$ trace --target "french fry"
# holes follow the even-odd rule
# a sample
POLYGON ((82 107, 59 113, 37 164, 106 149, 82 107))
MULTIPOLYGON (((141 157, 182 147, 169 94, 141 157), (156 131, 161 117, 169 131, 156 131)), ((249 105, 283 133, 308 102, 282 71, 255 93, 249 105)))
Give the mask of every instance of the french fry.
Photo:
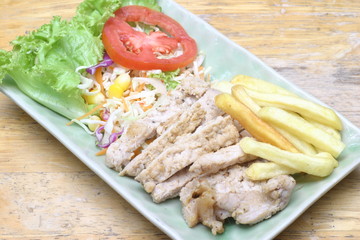
POLYGON ((330 153, 333 157, 338 157, 344 148, 345 147, 344 143, 337 139, 332 136, 326 132, 314 126, 298 115, 275 107, 263 107, 258 113, 259 117, 265 121, 276 126, 285 130, 299 138, 311 144, 315 147, 323 151, 330 153))
POLYGON ((299 152, 291 143, 268 124, 262 120, 247 107, 243 104, 235 99, 232 95, 224 93, 215 96, 215 103, 217 107, 218 107, 238 121, 251 135, 260 141, 264 142, 269 143, 282 149, 292 152, 299 152))
POLYGON ((308 121, 310 123, 319 128, 323 130, 334 137, 339 140, 341 140, 341 135, 339 131, 331 127, 327 126, 315 121, 305 117, 303 118, 308 121))
POLYGON ((248 94, 255 102, 261 106, 279 107, 280 108, 298 113, 303 116, 323 124, 334 128, 340 130, 342 129, 342 124, 338 116, 333 110, 323 106, 301 98, 292 96, 287 96, 279 94, 273 94, 263 93, 255 91, 250 90, 246 90, 248 94))
POLYGON ((238 84, 244 86, 245 88, 252 89, 252 90, 267 93, 273 93, 287 95, 292 96, 296 96, 296 95, 285 89, 269 82, 259 79, 244 75, 236 75, 230 82, 233 84, 238 84))
POLYGON ((256 181, 259 180, 264 180, 272 178, 281 175, 288 175, 297 173, 300 171, 272 162, 255 162, 248 167, 246 171, 246 175, 252 180, 256 181))
POLYGON ((251 111, 257 115, 258 112, 261 108, 257 103, 253 101, 251 97, 246 92, 244 87, 240 85, 235 85, 231 88, 231 92, 234 97, 239 101, 249 108, 251 111))
MULTIPOLYGON (((250 179, 256 180, 261 176, 267 179, 281 174, 288 174, 297 172, 296 170, 274 163, 269 163, 272 167, 265 165, 260 165, 264 167, 261 168, 266 168, 268 169, 253 168, 252 167, 250 171, 254 170, 251 175, 250 179), (267 172, 260 173, 264 170, 267 172)), ((257 103, 252 100, 245 90, 244 86, 238 85, 234 85, 232 88, 232 94, 237 100, 241 102, 257 115, 257 114, 261 108, 257 103)), ((311 145, 298 139, 285 131, 270 125, 272 127, 277 131, 299 150, 303 152, 305 148, 305 152, 312 152, 305 147, 311 148, 311 145)), ((315 149, 312 150, 316 153, 315 149)))
POLYGON ((339 166, 337 162, 329 153, 324 153, 313 155, 308 155, 300 153, 294 153, 287 151, 285 151, 269 144, 257 141, 254 138, 246 137, 240 140, 240 146, 245 153, 251 154, 284 166, 303 172, 316 176, 323 177, 330 175, 335 167, 339 166))
POLYGON ((280 128, 272 125, 272 127, 273 127, 291 143, 302 153, 311 155, 317 153, 316 149, 310 144, 307 142, 302 140, 286 131, 286 130, 280 128))
MULTIPOLYGON (((300 152, 310 154, 316 154, 317 152, 314 147, 310 144, 298 138, 284 130, 278 127, 273 126, 270 124, 271 126, 283 136, 299 150, 300 152)), ((234 85, 232 88, 232 94, 237 100, 241 102, 245 105, 253 112, 257 115, 259 111, 261 108, 257 103, 253 101, 249 95, 247 93, 244 87, 240 85, 234 85)))

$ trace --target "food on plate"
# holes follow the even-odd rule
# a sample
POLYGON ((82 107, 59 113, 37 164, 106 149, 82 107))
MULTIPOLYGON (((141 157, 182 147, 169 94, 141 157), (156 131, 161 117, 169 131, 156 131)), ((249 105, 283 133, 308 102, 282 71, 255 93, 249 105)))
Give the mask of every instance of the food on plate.
POLYGON ((291 174, 302 172, 323 177, 329 175, 338 164, 334 158, 340 154, 344 147, 339 133, 341 122, 334 111, 303 99, 280 87, 262 80, 238 74, 231 82, 222 81, 211 84, 206 69, 202 66, 205 56, 198 53, 197 44, 179 23, 163 13, 156 1, 85 0, 78 8, 76 16, 68 22, 56 16, 52 22, 29 34, 13 41, 14 49, 10 52, 0 51, 0 78, 10 74, 22 91, 40 103, 71 120, 68 125, 76 123, 96 139, 96 145, 100 150, 97 155, 105 155, 104 163, 122 176, 129 176, 140 182, 156 204, 180 196, 184 218, 191 228, 199 222, 210 228, 213 234, 222 233, 224 220, 231 217, 239 224, 254 224, 270 217, 286 207, 296 183, 291 174))
MULTIPOLYGON (((245 105, 254 113, 258 116, 259 112, 261 108, 249 95, 248 93, 248 89, 245 89, 243 86, 239 85, 231 85, 232 94, 237 100, 241 102, 245 105)), ((316 154, 316 151, 314 147, 310 144, 300 139, 288 132, 283 129, 276 126, 272 125, 269 123, 273 128, 283 136, 292 144, 293 144, 296 149, 303 153, 316 154)))
POLYGON ((84 91, 77 86, 83 86, 81 77, 75 68, 82 66, 91 66, 96 64, 103 58, 103 46, 100 35, 102 27, 105 21, 122 4, 117 0, 106 0, 100 1, 92 0, 88 0, 79 5, 76 16, 70 21, 63 20, 59 17, 54 17, 50 23, 42 26, 38 29, 24 36, 21 36, 12 41, 13 48, 10 52, 0 50, 0 82, 7 74, 15 81, 20 90, 36 101, 71 120, 85 114, 95 106, 85 102, 82 96, 84 91))
POLYGON ((222 169, 239 164, 243 164, 247 162, 253 161, 256 157, 244 153, 238 144, 237 144, 222 148, 217 151, 207 153, 198 158, 193 164, 179 171, 171 177, 164 181, 156 185, 154 189, 151 194, 154 202, 161 202, 179 195, 180 191, 187 183, 196 178, 203 175, 208 175, 216 173, 222 169))
POLYGON ((295 94, 281 87, 266 81, 256 78, 245 75, 239 74, 232 78, 230 82, 233 85, 240 85, 247 89, 249 89, 260 92, 267 93, 273 93, 291 96, 296 96, 295 94))
POLYGON ((254 114, 250 109, 240 102, 235 99, 232 95, 223 93, 216 96, 215 101, 216 105, 235 119, 253 136, 261 141, 269 143, 274 145, 280 148, 293 152, 298 152, 298 150, 286 139, 281 135, 273 128, 268 124, 254 114))
POLYGON ((149 164, 147 168, 137 175, 135 179, 144 185, 145 190, 148 192, 152 192, 156 184, 164 181, 177 172, 181 170, 197 160, 201 156, 207 153, 216 151, 223 147, 226 147, 236 143, 239 139, 239 134, 236 127, 229 116, 226 117, 218 116, 197 128, 193 134, 181 136, 176 143, 167 148, 149 164))
POLYGON ((162 104, 156 107, 145 116, 129 123, 118 140, 109 146, 106 156, 106 164, 110 167, 115 169, 118 171, 122 170, 130 161, 135 156, 134 151, 143 145, 147 139, 150 139, 166 131, 172 124, 178 120, 179 116, 193 104, 194 104, 197 99, 203 95, 208 88, 208 83, 198 80, 192 75, 184 79, 179 86, 163 99, 162 104))
POLYGON ((250 179, 254 181, 264 180, 271 179, 278 176, 285 175, 290 175, 295 174, 300 172, 301 171, 291 168, 272 162, 255 162, 250 165, 246 170, 246 176, 250 179))
MULTIPOLYGON (((273 125, 272 125, 276 130, 277 131, 283 136, 299 150, 299 152, 307 154, 316 154, 317 152, 313 145, 301 139, 290 133, 282 128, 277 127, 273 125)), ((269 124, 271 124, 270 122, 269 124)))
POLYGON ((197 46, 194 40, 190 37, 179 23, 161 12, 150 9, 146 7, 138 6, 125 6, 116 11, 114 17, 110 17, 106 22, 103 29, 102 39, 106 51, 115 62, 129 69, 146 70, 160 69, 163 71, 173 71, 191 64, 195 59, 197 55, 197 46), (158 28, 158 30, 147 33, 135 30, 127 22, 136 22, 142 24, 146 24, 158 28))
MULTIPOLYGON (((145 168, 150 164, 151 160, 160 155, 163 150, 167 147, 172 145, 179 137, 192 132, 202 123, 222 114, 220 110, 214 107, 207 106, 212 103, 213 99, 218 92, 214 90, 209 89, 202 97, 191 106, 182 113, 166 131, 163 131, 164 126, 158 126, 157 132, 161 135, 157 138, 156 138, 151 146, 147 146, 141 153, 141 154, 135 157, 120 173, 122 175, 136 176, 145 168)), ((174 107, 168 110, 173 111, 174 107)), ((197 81, 194 80, 193 83, 197 81)), ((117 157, 118 155, 113 157, 117 157)))
POLYGON ((338 157, 346 145, 326 132, 308 122, 300 116, 295 113, 290 112, 283 110, 279 108, 271 107, 263 107, 259 112, 260 118, 286 130, 287 131, 301 139, 308 142, 313 145, 318 149, 322 151, 328 152, 335 157, 338 157))
POLYGON ((290 168, 316 176, 323 177, 328 176, 332 172, 334 168, 338 166, 338 162, 329 153, 323 152, 319 153, 315 155, 308 155, 300 153, 294 153, 287 151, 285 151, 270 144, 260 142, 254 139, 255 138, 246 137, 240 140, 240 145, 244 152, 250 154, 269 160, 278 164, 283 165, 290 168))
POLYGON ((255 182, 248 179, 245 173, 247 166, 234 165, 215 174, 194 179, 183 188, 180 193, 180 200, 184 206, 182 211, 185 219, 189 226, 194 226, 200 222, 211 229, 213 234, 224 232, 223 223, 227 218, 232 217, 239 224, 254 224, 270 217, 275 213, 286 207, 290 199, 291 194, 295 186, 295 181, 291 176, 285 175, 278 176, 268 180, 255 182))
POLYGON ((341 122, 339 118, 333 110, 312 102, 298 97, 289 96, 278 94, 269 94, 257 92, 249 89, 246 91, 251 98, 262 107, 267 106, 272 107, 276 107, 295 112, 303 116, 325 125, 332 127, 338 130, 341 130, 342 126, 341 122))
POLYGON ((236 85, 231 88, 231 93, 238 101, 242 103, 247 107, 255 114, 257 115, 259 110, 262 108, 250 97, 245 89, 245 88, 240 85, 236 85))
MULTIPOLYGON (((311 102, 297 96, 278 86, 265 82, 262 80, 242 75, 237 75, 229 82, 214 82, 211 87, 223 92, 223 95, 230 92, 238 102, 243 104, 254 114, 277 131, 282 136, 290 142, 299 152, 297 156, 304 156, 303 160, 307 159, 303 164, 309 164, 312 168, 316 168, 316 164, 310 165, 312 163, 309 159, 319 157, 324 157, 328 160, 324 163, 324 170, 327 166, 327 172, 323 173, 315 171, 311 174, 318 176, 322 174, 326 176, 331 173, 333 168, 337 166, 337 161, 333 165, 329 160, 339 156, 345 146, 341 139, 338 129, 342 128, 341 121, 333 110, 311 102)), ((274 144, 265 146, 269 147, 260 154, 260 148, 263 147, 262 142, 267 142, 251 134, 251 129, 256 123, 243 126, 250 133, 250 137, 254 137, 260 141, 255 144, 258 148, 259 152, 253 150, 244 152, 266 159, 266 161, 253 163, 246 171, 248 177, 253 180, 262 180, 269 179, 284 174, 293 174, 305 171, 288 163, 286 164, 282 163, 277 159, 273 159, 273 151, 279 151, 284 159, 288 157, 286 154, 291 154, 291 151, 282 151, 284 149, 274 144)), ((220 107, 225 110, 227 103, 233 103, 234 99, 224 101, 220 107)), ((245 114, 234 111, 230 114, 234 117, 237 115, 245 114)), ((244 138, 240 142, 245 141, 249 141, 244 138)))
POLYGON ((339 131, 340 130, 337 130, 333 128, 328 126, 315 121, 305 117, 303 118, 318 128, 319 128, 331 135, 335 138, 339 140, 341 140, 341 135, 339 131))
MULTIPOLYGON (((255 180, 260 180, 269 179, 273 177, 285 174, 294 174, 298 172, 297 170, 293 169, 274 163, 269 162, 267 163, 259 163, 261 162, 251 165, 247 173, 250 179, 255 180)), ((237 100, 241 102, 248 107, 251 111, 257 115, 261 108, 248 94, 244 87, 238 84, 234 85, 230 84, 232 94, 237 100)), ((283 136, 298 150, 303 153, 316 154, 316 151, 312 145, 300 139, 286 131, 269 123, 273 128, 283 136)))

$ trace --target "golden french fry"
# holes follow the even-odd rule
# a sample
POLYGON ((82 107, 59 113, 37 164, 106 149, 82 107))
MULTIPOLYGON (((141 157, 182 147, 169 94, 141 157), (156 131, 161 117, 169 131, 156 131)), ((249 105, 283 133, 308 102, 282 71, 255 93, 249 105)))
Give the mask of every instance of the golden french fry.
POLYGON ((344 148, 345 147, 344 143, 333 137, 326 132, 314 126, 298 115, 275 107, 263 107, 258 113, 259 117, 265 121, 276 126, 285 130, 299 138, 311 144, 315 147, 321 150, 329 153, 335 157, 338 157, 344 148))
POLYGON ((337 162, 330 154, 324 152, 320 154, 312 155, 308 155, 300 153, 294 153, 287 151, 285 151, 269 144, 257 141, 254 138, 246 137, 240 140, 240 146, 245 153, 251 154, 284 166, 303 172, 316 176, 323 177, 330 175, 335 167, 339 166, 337 162))
MULTIPOLYGON (((270 125, 283 136, 299 150, 300 152, 305 153, 312 154, 316 154, 317 152, 314 147, 310 144, 298 138, 284 130, 280 128, 270 125)), ((257 115, 258 112, 261 108, 257 103, 253 101, 249 95, 247 93, 244 87, 240 85, 234 85, 232 88, 232 94, 237 100, 241 102, 245 105, 253 112, 257 115)))
MULTIPOLYGON (((254 102, 246 92, 244 87, 240 85, 234 85, 232 88, 232 94, 237 100, 241 102, 257 115, 258 112, 261 108, 258 104, 254 102)), ((301 153, 303 149, 298 148, 298 146, 302 148, 307 148, 306 144, 309 145, 309 149, 311 145, 296 138, 296 137, 292 136, 288 133, 287 132, 275 127, 275 130, 277 131, 299 150, 300 150, 301 153)), ((296 170, 291 169, 284 166, 281 166, 274 163, 274 164, 271 165, 276 165, 278 166, 273 166, 272 169, 267 169, 273 171, 277 170, 276 173, 274 172, 269 172, 265 175, 270 176, 273 174, 276 174, 282 171, 285 175, 288 172, 296 172, 296 170)), ((316 153, 315 149, 313 149, 314 153, 316 153)), ((274 128, 274 126, 270 126, 274 128)), ((309 151, 305 150, 308 152, 311 152, 309 151)))
POLYGON ((248 95, 243 86, 239 85, 235 85, 231 88, 231 92, 234 97, 239 101, 249 108, 253 113, 257 114, 257 113, 261 108, 257 103, 253 101, 251 97, 248 95))
POLYGON ((333 128, 320 123, 305 117, 303 118, 308 121, 310 123, 319 128, 323 130, 334 137, 339 140, 341 140, 341 135, 339 131, 333 128))
POLYGON ((272 127, 273 127, 291 143, 302 153, 307 154, 311 154, 309 155, 315 154, 317 153, 316 149, 310 144, 307 142, 302 140, 290 133, 283 129, 272 125, 272 127))
POLYGON ((296 94, 292 93, 289 91, 283 88, 269 82, 259 79, 244 75, 236 75, 230 82, 233 84, 238 84, 243 86, 246 88, 261 92, 268 93, 274 93, 292 96, 296 96, 296 94))
POLYGON ((246 175, 252 180, 256 181, 257 180, 264 180, 272 178, 281 175, 286 175, 298 173, 300 171, 272 162, 255 162, 248 167, 246 171, 246 175))
POLYGON ((258 104, 263 107, 264 106, 276 107, 291 111, 298 113, 304 117, 308 118, 323 124, 334 128, 340 130, 342 129, 342 124, 338 116, 333 110, 323 106, 301 98, 292 96, 287 96, 279 94, 271 94, 254 91, 250 90, 245 90, 251 98, 258 104))
POLYGON ((262 120, 247 107, 243 104, 235 99, 232 95, 224 93, 215 96, 215 103, 217 107, 218 107, 238 121, 251 135, 260 141, 272 144, 282 149, 293 152, 299 152, 291 143, 268 124, 262 120))

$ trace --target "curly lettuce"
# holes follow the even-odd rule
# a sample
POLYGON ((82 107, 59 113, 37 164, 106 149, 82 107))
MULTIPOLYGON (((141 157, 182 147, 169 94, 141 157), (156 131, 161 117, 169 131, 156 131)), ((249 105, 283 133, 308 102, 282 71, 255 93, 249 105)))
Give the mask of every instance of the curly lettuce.
POLYGON ((158 4, 156 0, 123 0, 122 6, 133 5, 138 5, 147 7, 157 11, 161 11, 161 7, 158 4))
MULTIPOLYGON (((119 0, 86 0, 78 6, 76 14, 70 21, 63 20, 59 17, 54 17, 52 21, 27 35, 19 37, 12 41, 13 49, 8 52, 0 49, 0 84, 5 75, 9 75, 16 83, 20 90, 36 101, 58 113, 70 119, 78 117, 84 114, 90 110, 92 106, 86 104, 81 95, 82 93, 78 86, 81 82, 79 74, 75 71, 78 66, 89 66, 97 64, 102 58, 104 49, 101 39, 101 34, 103 26, 107 19, 113 15, 114 11, 122 6, 123 1, 119 0)), ((132 1, 139 4, 151 2, 156 4, 156 1, 144 1, 132 1)))
POLYGON ((150 74, 150 77, 159 79, 163 81, 165 85, 167 90, 170 90, 175 89, 180 82, 173 79, 179 75, 180 71, 180 69, 176 69, 178 70, 172 71, 157 73, 150 74))

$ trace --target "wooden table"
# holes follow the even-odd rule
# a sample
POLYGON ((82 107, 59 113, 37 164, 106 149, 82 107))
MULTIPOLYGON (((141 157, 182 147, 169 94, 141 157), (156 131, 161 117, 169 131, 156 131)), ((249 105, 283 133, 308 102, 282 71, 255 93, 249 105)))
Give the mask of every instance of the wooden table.
MULTIPOLYGON (((45 130, 4 95, 0 95, 0 239, 168 239, 168 237, 150 223, 45 130)), ((200 0, 196 1, 178 0, 177 2, 212 25, 231 39, 246 48, 259 57, 285 77, 337 110, 356 125, 360 125, 360 0, 259 0, 255 1, 243 0, 200 0)), ((276 239, 360 239, 360 169, 359 167, 318 201, 280 235, 276 239)), ((49 21, 53 15, 60 15, 69 19, 80 0, 48 0, 44 1, 0 0, 0 48, 10 50, 8 42, 27 31, 32 30, 49 21)))

